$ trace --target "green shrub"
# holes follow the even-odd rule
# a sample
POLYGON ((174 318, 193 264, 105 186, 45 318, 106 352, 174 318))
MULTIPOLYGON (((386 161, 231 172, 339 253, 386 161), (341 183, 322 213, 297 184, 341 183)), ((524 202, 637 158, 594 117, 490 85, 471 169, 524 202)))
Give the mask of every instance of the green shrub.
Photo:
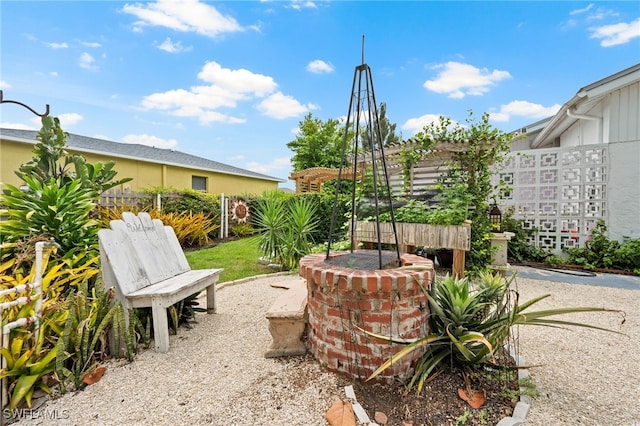
POLYGON ((220 194, 210 194, 188 189, 177 190, 166 188, 154 188, 152 189, 146 189, 145 192, 154 195, 160 193, 163 199, 162 206, 162 211, 166 213, 182 214, 185 213, 203 213, 216 223, 220 223, 221 212, 220 203, 220 194))
POLYGON ((61 247, 63 253, 69 256, 76 252, 89 249, 97 251, 97 239, 98 223, 91 216, 96 200, 95 193, 91 190, 83 187, 80 180, 75 180, 65 183, 59 178, 52 178, 47 181, 43 182, 30 176, 23 176, 29 190, 25 192, 14 186, 6 184, 0 202, 6 209, 0 213, 7 220, 1 221, 0 232, 0 242, 13 242, 23 239, 30 239, 35 236, 42 236, 54 239, 61 247))
POLYGON ((512 206, 504 212, 502 218, 502 227, 503 231, 510 232, 515 235, 509 240, 507 248, 508 257, 511 261, 518 262, 543 262, 551 253, 534 246, 530 241, 536 230, 535 228, 525 228, 523 220, 514 218, 515 210, 512 206))
POLYGON ((230 232, 233 236, 241 238, 253 235, 256 231, 255 230, 251 224, 242 223, 240 224, 236 224, 230 227, 230 232))
POLYGON ((631 239, 625 238, 620 246, 616 251, 614 256, 622 269, 626 271, 631 271, 640 276, 640 239, 631 239))
MULTIPOLYGON (((306 193, 297 195, 295 197, 307 199, 315 205, 314 216, 317 222, 317 226, 314 230, 311 237, 315 243, 320 243, 327 242, 329 238, 330 228, 335 201, 335 195, 324 193, 306 193)), ((338 199, 336 214, 336 228, 334 232, 333 240, 337 240, 343 237, 347 233, 350 214, 349 197, 345 195, 340 195, 338 199)))
POLYGON ((640 239, 624 239, 622 243, 608 238, 606 234, 607 228, 604 220, 599 220, 592 231, 590 240, 585 243, 584 247, 578 248, 568 248, 564 250, 569 257, 567 262, 575 264, 581 265, 586 269, 607 268, 619 269, 639 275, 640 265, 640 239))

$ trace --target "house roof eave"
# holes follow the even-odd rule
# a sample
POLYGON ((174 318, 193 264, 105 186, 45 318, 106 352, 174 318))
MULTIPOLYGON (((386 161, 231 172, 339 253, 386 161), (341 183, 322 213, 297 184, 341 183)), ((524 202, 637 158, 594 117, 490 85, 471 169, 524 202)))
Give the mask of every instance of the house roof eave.
POLYGON ((530 148, 534 149, 543 147, 549 142, 560 136, 563 132, 575 123, 577 119, 569 116, 568 111, 580 113, 581 109, 586 110, 609 93, 630 84, 640 81, 640 63, 590 84, 579 89, 577 93, 566 103, 560 109, 545 128, 538 134, 532 142, 530 148))
MULTIPOLYGON (((116 158, 142 161, 157 164, 164 164, 172 166, 215 173, 245 177, 281 183, 287 182, 286 179, 278 178, 247 170, 247 173, 243 173, 243 169, 233 166, 228 165, 177 151, 171 151, 186 156, 196 158, 207 162, 216 163, 226 167, 224 169, 217 169, 214 167, 207 167, 196 164, 189 164, 172 161, 160 158, 159 159, 117 152, 104 149, 96 149, 83 146, 83 141, 74 138, 83 138, 88 140, 99 141, 108 144, 128 145, 130 147, 136 144, 124 144, 116 142, 99 139, 84 137, 79 135, 71 134, 67 142, 67 148, 77 152, 96 154, 116 158)), ((0 137, 5 140, 21 143, 37 144, 35 137, 38 131, 18 129, 6 129, 2 128, 0 131, 0 137), (33 138, 21 136, 14 134, 16 132, 29 132, 29 137, 33 133, 33 138)), ((162 149, 140 145, 136 145, 143 149, 162 149)))

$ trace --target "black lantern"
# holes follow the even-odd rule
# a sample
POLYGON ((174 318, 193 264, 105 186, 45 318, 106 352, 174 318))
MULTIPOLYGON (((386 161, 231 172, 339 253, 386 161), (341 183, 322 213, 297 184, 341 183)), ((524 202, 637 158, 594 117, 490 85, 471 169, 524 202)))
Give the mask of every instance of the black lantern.
POLYGON ((494 232, 501 232, 502 228, 501 226, 502 224, 502 217, 501 212, 497 205, 498 204, 494 204, 489 214, 489 218, 491 226, 491 230, 494 232))

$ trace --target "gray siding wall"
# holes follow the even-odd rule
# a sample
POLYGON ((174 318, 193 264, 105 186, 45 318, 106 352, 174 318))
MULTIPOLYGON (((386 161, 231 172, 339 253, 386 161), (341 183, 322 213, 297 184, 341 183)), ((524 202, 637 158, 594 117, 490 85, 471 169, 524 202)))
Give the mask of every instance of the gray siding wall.
POLYGON ((609 100, 610 104, 609 142, 623 142, 636 141, 640 140, 640 82, 625 87, 612 93, 609 100))
POLYGON ((609 172, 607 188, 608 196, 607 222, 609 237, 620 241, 624 237, 635 239, 640 238, 640 140, 629 142, 609 143, 609 172))

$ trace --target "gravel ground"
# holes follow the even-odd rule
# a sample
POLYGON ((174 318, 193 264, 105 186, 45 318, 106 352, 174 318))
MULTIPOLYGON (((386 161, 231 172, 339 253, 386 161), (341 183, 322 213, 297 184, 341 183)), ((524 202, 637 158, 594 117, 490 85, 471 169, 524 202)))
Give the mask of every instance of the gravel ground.
POLYGON ((604 307, 625 311, 624 317, 617 314, 601 313, 586 313, 567 315, 565 319, 591 324, 625 333, 628 337, 600 331, 581 328, 561 330, 544 327, 519 327, 520 353, 526 364, 539 366, 530 370, 530 376, 541 395, 533 401, 525 425, 601 425, 640 426, 640 353, 636 340, 640 334, 640 291, 634 290, 532 280, 517 279, 522 301, 546 294, 553 295, 531 307, 537 310, 559 307, 582 306, 604 307))
MULTIPOLYGON (((180 329, 178 336, 171 336, 171 349, 166 355, 150 350, 142 351, 133 363, 111 362, 102 380, 80 392, 69 393, 44 403, 40 408, 14 424, 99 425, 281 425, 327 426, 323 415, 336 397, 343 397, 344 380, 321 370, 309 356, 286 359, 265 359, 263 355, 271 340, 264 313, 283 290, 270 285, 300 278, 280 275, 225 286, 218 291, 218 313, 214 315, 199 314, 194 329, 180 329)), ((640 353, 631 338, 593 330, 561 330, 538 327, 519 327, 519 352, 528 365, 536 365, 529 374, 542 395, 534 401, 526 421, 526 425, 640 425, 640 353)), ((621 325, 622 317, 615 314, 579 314, 570 318, 622 331, 632 337, 640 336, 640 291, 530 280, 519 278, 517 282, 522 301, 550 292, 553 296, 538 304, 539 308, 567 306, 602 306, 626 311, 625 323, 621 325)))

